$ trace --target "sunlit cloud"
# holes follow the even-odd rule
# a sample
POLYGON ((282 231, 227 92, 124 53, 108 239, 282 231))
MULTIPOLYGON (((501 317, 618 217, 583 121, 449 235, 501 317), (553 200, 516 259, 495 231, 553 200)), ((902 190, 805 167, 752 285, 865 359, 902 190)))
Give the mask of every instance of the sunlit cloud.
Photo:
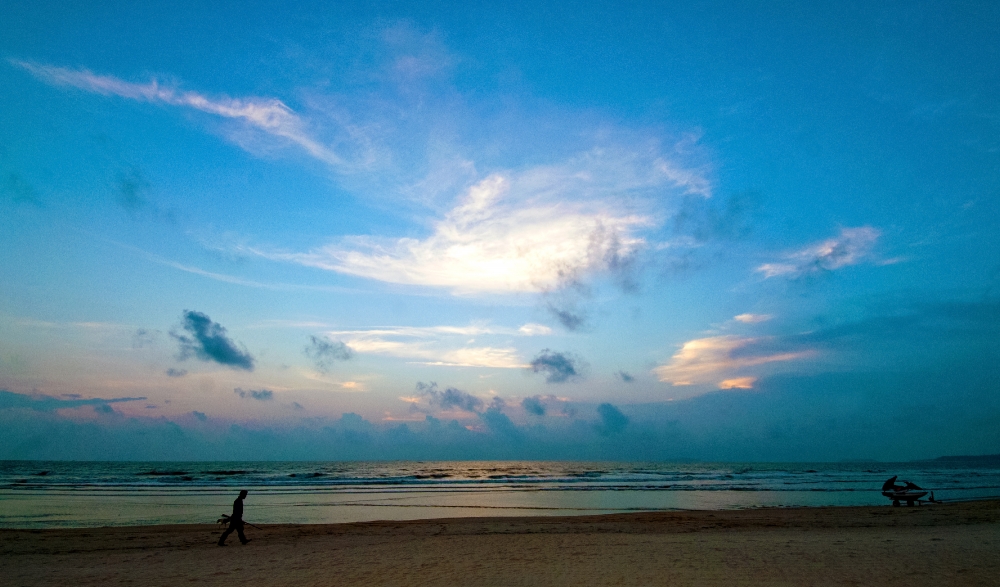
POLYGON ((581 205, 568 201, 522 206, 505 206, 501 199, 509 192, 509 180, 497 174, 481 182, 469 190, 465 199, 435 225, 433 234, 424 240, 408 238, 385 241, 364 237, 352 237, 342 245, 330 245, 305 253, 281 253, 252 250, 263 256, 390 283, 442 287, 456 294, 538 292, 556 288, 579 275, 607 270, 610 259, 629 256, 643 246, 646 241, 635 235, 637 229, 650 224, 649 218, 639 215, 617 215, 607 211, 587 210, 581 205))
POLYGON ((469 347, 444 352, 439 354, 437 360, 423 361, 427 365, 466 367, 488 367, 493 368, 516 369, 528 367, 520 358, 516 348, 508 347, 504 348, 484 347, 469 347))
POLYGON ((785 255, 783 261, 763 264, 755 270, 764 274, 765 278, 783 276, 792 279, 825 271, 830 271, 864 262, 872 258, 872 250, 881 232, 872 227, 864 226, 855 228, 843 228, 837 237, 825 240, 802 249, 785 255))
POLYGON ((376 238, 356 235, 306 252, 291 252, 238 245, 241 252, 389 283, 445 288, 455 294, 547 292, 603 274, 624 282, 635 258, 648 247, 644 233, 661 225, 668 211, 664 209, 663 193, 709 195, 708 181, 695 181, 696 171, 684 174, 658 156, 628 152, 622 149, 594 149, 556 165, 537 166, 521 171, 497 172, 471 186, 450 210, 431 223, 431 234, 424 238, 376 238))
POLYGON ((229 119, 238 120, 255 129, 298 146, 311 157, 341 170, 345 170, 353 165, 329 146, 322 143, 309 133, 307 121, 277 98, 251 97, 243 98, 211 97, 192 91, 182 91, 168 85, 163 85, 155 78, 144 84, 128 82, 112 76, 96 74, 86 69, 73 69, 49 65, 44 65, 11 59, 10 63, 24 69, 39 79, 52 85, 67 86, 98 94, 140 101, 188 108, 229 119))
POLYGON ((740 370, 769 363, 799 360, 815 354, 813 350, 777 353, 754 352, 755 346, 770 339, 741 337, 733 335, 726 335, 687 341, 673 356, 668 364, 660 366, 652 370, 659 380, 677 386, 717 383, 725 388, 746 388, 742 385, 752 385, 754 378, 737 374, 740 370))

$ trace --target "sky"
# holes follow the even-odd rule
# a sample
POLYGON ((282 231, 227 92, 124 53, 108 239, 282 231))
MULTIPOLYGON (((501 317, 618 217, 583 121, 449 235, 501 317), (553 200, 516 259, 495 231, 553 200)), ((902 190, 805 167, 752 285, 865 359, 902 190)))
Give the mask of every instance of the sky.
POLYGON ((991 2, 751 2, 621 3, 245 2, 14 2, 4 3, 0 38, 0 458, 109 459, 583 459, 767 461, 901 460, 1000 452, 1000 7, 991 2))

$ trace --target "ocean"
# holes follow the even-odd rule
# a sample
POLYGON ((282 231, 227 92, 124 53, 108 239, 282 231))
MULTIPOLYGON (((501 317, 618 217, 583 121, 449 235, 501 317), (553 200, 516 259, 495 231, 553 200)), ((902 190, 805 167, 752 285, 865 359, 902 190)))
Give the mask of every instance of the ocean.
POLYGON ((480 516, 543 516, 695 509, 729 509, 773 506, 889 505, 879 491, 883 482, 893 474, 934 492, 938 500, 966 500, 1000 496, 1000 460, 958 460, 902 463, 644 463, 500 461, 446 462, 95 462, 0 461, 0 528, 84 527, 159 524, 213 523, 227 512, 240 489, 248 489, 245 520, 256 524, 290 523, 306 524, 480 516))

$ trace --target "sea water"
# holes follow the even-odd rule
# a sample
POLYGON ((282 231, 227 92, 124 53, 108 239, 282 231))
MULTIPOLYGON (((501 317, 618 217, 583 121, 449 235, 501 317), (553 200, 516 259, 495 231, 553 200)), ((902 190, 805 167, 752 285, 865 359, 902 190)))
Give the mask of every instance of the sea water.
POLYGON ((212 523, 229 510, 240 489, 248 489, 245 519, 252 523, 329 523, 481 516, 581 515, 628 512, 697 509, 727 509, 778 506, 889 505, 880 492, 882 483, 893 474, 934 492, 938 500, 964 500, 1000 496, 1000 463, 941 462, 881 463, 641 463, 501 461, 438 462, 88 462, 0 461, 0 528, 80 527, 158 524, 212 523))

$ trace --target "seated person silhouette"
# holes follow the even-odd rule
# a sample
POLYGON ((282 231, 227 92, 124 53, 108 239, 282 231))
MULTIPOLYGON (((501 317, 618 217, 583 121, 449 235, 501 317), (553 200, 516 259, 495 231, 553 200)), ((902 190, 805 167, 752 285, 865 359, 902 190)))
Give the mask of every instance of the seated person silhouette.
POLYGON ((906 486, 911 484, 906 481, 907 485, 900 485, 895 483, 897 476, 893 476, 884 483, 882 487, 882 492, 890 492, 901 491, 909 488, 906 486))
POLYGON ((233 504, 233 512, 229 519, 228 527, 219 538, 218 546, 225 546, 225 540, 232 532, 236 531, 242 544, 247 544, 250 540, 246 538, 244 533, 243 508, 243 500, 248 494, 247 490, 241 490, 238 497, 233 504))

